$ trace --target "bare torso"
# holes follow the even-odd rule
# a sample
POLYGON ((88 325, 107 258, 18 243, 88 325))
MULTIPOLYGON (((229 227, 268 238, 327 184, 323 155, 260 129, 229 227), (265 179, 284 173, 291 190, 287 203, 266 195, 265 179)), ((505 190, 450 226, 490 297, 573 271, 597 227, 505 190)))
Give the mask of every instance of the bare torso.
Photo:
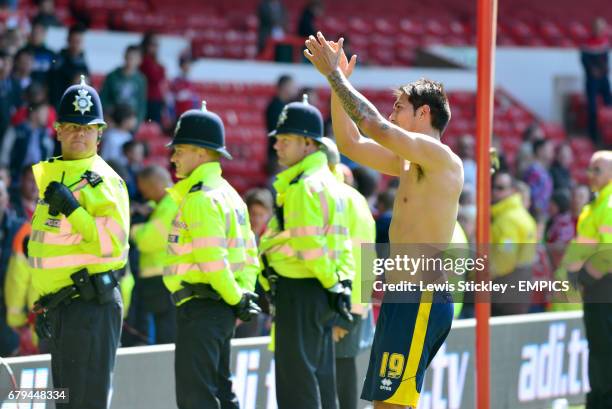
MULTIPOLYGON (((458 201, 463 183, 463 177, 461 167, 446 167, 441 170, 431 171, 423 170, 417 165, 404 160, 404 165, 400 175, 400 182, 394 204, 392 221, 389 232, 390 242, 394 244, 401 244, 416 243, 420 244, 433 243, 449 243, 452 237, 458 210, 458 201)), ((456 162, 461 160, 455 157, 456 162)))

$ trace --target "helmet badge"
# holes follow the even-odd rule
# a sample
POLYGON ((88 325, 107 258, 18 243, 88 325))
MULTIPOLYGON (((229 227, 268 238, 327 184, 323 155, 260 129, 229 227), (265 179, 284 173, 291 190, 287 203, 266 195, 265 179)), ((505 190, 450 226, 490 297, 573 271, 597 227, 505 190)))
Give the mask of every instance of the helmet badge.
POLYGON ((75 99, 73 103, 74 108, 75 112, 79 112, 83 115, 91 110, 93 104, 91 100, 91 96, 86 89, 80 89, 77 91, 77 95, 75 95, 75 99))

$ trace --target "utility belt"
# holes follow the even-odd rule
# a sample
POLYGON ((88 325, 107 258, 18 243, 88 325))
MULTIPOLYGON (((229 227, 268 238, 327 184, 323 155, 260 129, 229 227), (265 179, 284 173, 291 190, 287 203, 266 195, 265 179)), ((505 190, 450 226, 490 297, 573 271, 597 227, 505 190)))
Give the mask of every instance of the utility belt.
POLYGON ((118 284, 114 271, 110 271, 89 275, 86 269, 81 269, 70 276, 74 284, 63 288, 56 292, 44 296, 35 302, 36 307, 48 310, 54 309, 61 305, 67 305, 78 299, 89 301, 95 300, 100 304, 104 304, 110 302, 113 298, 112 291, 118 284))
POLYGON ((190 283, 182 281, 181 280, 181 284, 184 288, 175 292, 171 293, 171 297, 175 305, 188 298, 193 297, 203 299, 211 299, 216 301, 220 301, 221 299, 220 295, 213 289, 211 285, 202 283, 190 283))
POLYGON ((32 312, 36 332, 41 339, 48 339, 52 338, 52 329, 48 319, 47 313, 57 308, 61 305, 68 305, 78 299, 86 301, 91 301, 95 300, 100 304, 105 304, 113 301, 113 290, 118 284, 116 276, 117 272, 111 271, 89 275, 86 269, 81 269, 70 276, 74 284, 63 288, 56 292, 43 296, 36 301, 32 312))

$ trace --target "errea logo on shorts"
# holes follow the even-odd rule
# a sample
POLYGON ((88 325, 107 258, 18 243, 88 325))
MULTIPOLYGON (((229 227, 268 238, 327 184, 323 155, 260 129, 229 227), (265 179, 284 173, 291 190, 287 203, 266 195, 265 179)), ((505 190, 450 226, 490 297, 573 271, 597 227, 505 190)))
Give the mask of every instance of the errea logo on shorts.
POLYGON ((381 385, 380 388, 381 390, 392 391, 391 384, 392 386, 392 380, 391 380, 387 378, 383 378, 381 381, 381 385))

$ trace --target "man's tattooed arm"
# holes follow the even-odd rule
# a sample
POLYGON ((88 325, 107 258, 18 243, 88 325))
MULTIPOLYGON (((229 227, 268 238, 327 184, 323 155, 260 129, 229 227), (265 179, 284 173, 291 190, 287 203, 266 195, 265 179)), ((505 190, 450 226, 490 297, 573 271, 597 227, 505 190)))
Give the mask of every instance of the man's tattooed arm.
POLYGON ((347 114, 357 125, 361 127, 372 121, 379 123, 380 129, 384 130, 388 129, 388 125, 383 121, 379 121, 380 114, 373 104, 357 91, 352 86, 348 81, 338 70, 335 70, 327 76, 328 81, 331 87, 336 94, 344 109, 347 114))

